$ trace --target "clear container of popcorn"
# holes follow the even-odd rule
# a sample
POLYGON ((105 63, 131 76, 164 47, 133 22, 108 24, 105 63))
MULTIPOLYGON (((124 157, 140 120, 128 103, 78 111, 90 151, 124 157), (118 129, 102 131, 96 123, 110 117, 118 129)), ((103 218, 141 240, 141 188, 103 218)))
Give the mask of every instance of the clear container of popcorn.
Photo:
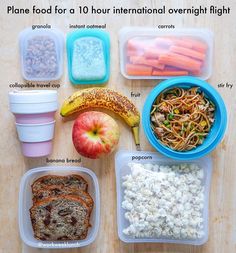
POLYGON ((203 245, 208 239, 208 215, 209 193, 211 181, 212 167, 212 161, 208 156, 197 160, 189 161, 178 161, 170 159, 153 152, 139 152, 119 151, 116 155, 115 161, 116 173, 117 201, 117 214, 118 234, 121 241, 128 243, 171 243, 197 245, 203 245))
POLYGON ((63 54, 64 36, 59 30, 55 29, 40 29, 32 30, 31 28, 27 28, 21 32, 19 38, 20 52, 20 56, 22 75, 24 79, 31 81, 49 81, 58 80, 62 76, 63 70, 63 54))

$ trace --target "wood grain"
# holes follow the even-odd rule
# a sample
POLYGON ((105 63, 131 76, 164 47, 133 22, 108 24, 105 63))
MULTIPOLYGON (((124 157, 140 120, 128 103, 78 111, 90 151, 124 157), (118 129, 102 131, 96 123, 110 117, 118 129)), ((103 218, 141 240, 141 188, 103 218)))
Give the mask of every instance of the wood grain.
MULTIPOLYGON (((92 169, 97 175, 99 179, 101 195, 101 222, 98 236, 95 242, 89 246, 81 249, 51 251, 46 249, 42 252, 52 252, 68 253, 77 252, 86 253, 91 252, 102 253, 106 252, 139 253, 145 252, 192 253, 217 253, 236 252, 236 171, 235 167, 236 161, 235 151, 236 141, 236 119, 235 115, 236 109, 236 80, 235 76, 236 64, 236 24, 235 19, 236 1, 223 1, 216 0, 213 5, 230 5, 232 14, 219 17, 215 15, 201 15, 197 17, 190 15, 80 15, 14 15, 6 14, 7 1, 1 1, 0 6, 1 13, 0 22, 0 69, 1 83, 0 98, 1 104, 0 177, 0 252, 5 253, 15 252, 38 253, 42 250, 29 248, 21 242, 18 231, 17 212, 19 183, 22 175, 31 168, 47 164, 45 159, 26 159, 21 154, 14 124, 14 118, 8 109, 8 98, 9 84, 15 82, 24 83, 20 71, 18 41, 18 35, 25 28, 34 24, 50 24, 57 27, 65 33, 69 32, 68 24, 107 24, 107 29, 111 36, 111 77, 107 86, 118 90, 130 97, 130 91, 141 92, 141 98, 134 98, 133 101, 141 111, 144 102, 147 95, 157 82, 153 81, 132 81, 124 79, 121 75, 119 69, 118 38, 118 30, 124 26, 156 26, 160 24, 174 24, 177 28, 186 27, 205 27, 211 29, 215 36, 214 63, 212 76, 209 81, 216 89, 218 83, 227 82, 235 84, 233 89, 218 89, 225 101, 227 106, 229 119, 228 130, 223 141, 212 154, 214 161, 214 166, 210 200, 210 212, 209 241, 203 246, 198 247, 182 245, 160 244, 124 244, 118 238, 116 220, 116 200, 114 162, 114 155, 102 160, 94 161, 82 158, 82 165, 92 169)), ((149 0, 136 1, 128 0, 117 1, 113 0, 105 0, 101 1, 86 1, 87 6, 93 5, 100 8, 118 6, 138 8, 142 6, 159 7, 166 3, 166 7, 188 7, 205 5, 206 1, 191 1, 171 0, 167 1, 149 0)), ((53 152, 50 158, 79 158, 71 143, 71 127, 73 122, 63 122, 57 113, 56 131, 53 152)), ((58 4, 60 7, 75 8, 86 2, 73 0, 69 1, 51 0, 31 1, 24 0, 16 1, 10 2, 20 8, 25 8, 35 4, 39 7, 45 7, 58 4)), ((119 148, 135 149, 131 133, 125 124, 113 115, 119 124, 122 133, 120 141, 119 148)), ((58 91, 61 103, 65 98, 76 90, 68 81, 66 63, 64 74, 60 82, 61 86, 58 91)), ((148 143, 141 129, 141 143, 144 150, 153 150, 148 143)))

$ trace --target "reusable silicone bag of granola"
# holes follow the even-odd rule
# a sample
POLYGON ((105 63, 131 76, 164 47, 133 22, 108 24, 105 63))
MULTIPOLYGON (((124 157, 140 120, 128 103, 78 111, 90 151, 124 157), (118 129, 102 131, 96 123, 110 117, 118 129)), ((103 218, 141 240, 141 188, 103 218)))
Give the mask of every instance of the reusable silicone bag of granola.
POLYGON ((67 39, 67 50, 68 66, 69 78, 71 82, 75 85, 80 84, 101 84, 107 82, 109 78, 110 72, 110 39, 108 33, 100 30, 94 29, 80 29, 68 34, 67 39))
POLYGON ((31 28, 27 28, 20 33, 19 41, 20 45, 20 53, 22 74, 25 79, 31 81, 49 81, 58 80, 62 76, 63 70, 63 50, 64 38, 61 32, 56 29, 42 29, 32 30, 31 28))

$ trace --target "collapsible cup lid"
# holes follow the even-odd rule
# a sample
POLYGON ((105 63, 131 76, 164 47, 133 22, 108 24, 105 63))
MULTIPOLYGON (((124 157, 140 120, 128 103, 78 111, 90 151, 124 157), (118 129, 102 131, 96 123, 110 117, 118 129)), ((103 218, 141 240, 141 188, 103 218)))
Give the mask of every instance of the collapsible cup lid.
POLYGON ((9 92, 9 100, 11 113, 12 112, 16 114, 25 114, 42 113, 54 111, 56 111, 58 107, 58 104, 57 91, 51 90, 36 90, 22 91, 14 90, 16 91, 9 92))
POLYGON ((43 103, 57 101, 57 91, 51 90, 31 90, 23 91, 15 90, 11 92, 9 92, 9 95, 10 103, 43 103))

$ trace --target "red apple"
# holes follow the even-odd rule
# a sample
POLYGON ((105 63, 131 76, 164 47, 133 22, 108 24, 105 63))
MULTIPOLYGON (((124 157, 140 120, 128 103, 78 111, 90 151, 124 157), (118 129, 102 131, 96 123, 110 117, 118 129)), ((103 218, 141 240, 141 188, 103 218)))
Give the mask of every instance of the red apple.
POLYGON ((85 112, 79 115, 74 124, 72 133, 72 137, 73 143, 78 153, 84 156, 89 158, 96 159, 100 157, 104 154, 108 154, 112 152, 118 143, 119 139, 119 128, 117 124, 113 118, 106 114, 101 112, 93 111, 88 111, 90 112, 85 112))

